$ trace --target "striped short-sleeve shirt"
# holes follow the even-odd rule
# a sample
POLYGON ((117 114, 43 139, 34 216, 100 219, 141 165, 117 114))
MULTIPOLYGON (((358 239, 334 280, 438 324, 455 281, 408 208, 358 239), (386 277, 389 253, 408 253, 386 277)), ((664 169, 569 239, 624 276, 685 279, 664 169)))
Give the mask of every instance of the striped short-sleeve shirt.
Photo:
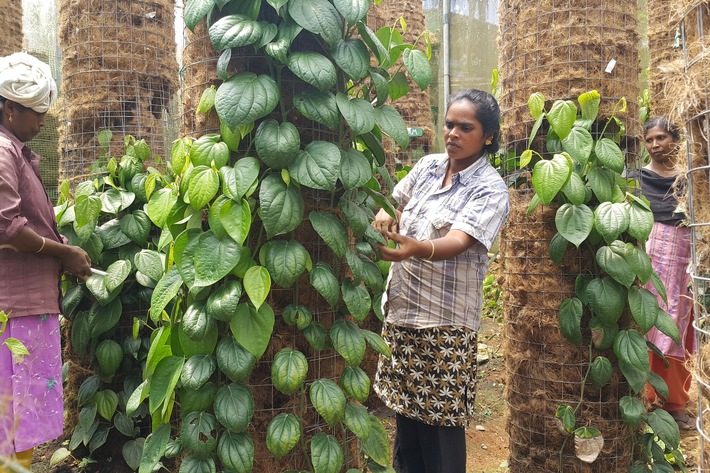
POLYGON ((387 293, 383 297, 383 307, 389 324, 418 329, 445 326, 462 326, 478 332, 482 305, 482 284, 489 266, 488 251, 509 214, 508 191, 504 182, 485 155, 461 172, 454 174, 451 185, 441 188, 448 164, 447 154, 436 154, 423 157, 394 189, 393 198, 399 203, 402 214, 399 224, 399 233, 420 240, 441 238, 452 230, 463 231, 477 240, 472 247, 452 259, 436 261, 415 257, 391 264, 387 293))

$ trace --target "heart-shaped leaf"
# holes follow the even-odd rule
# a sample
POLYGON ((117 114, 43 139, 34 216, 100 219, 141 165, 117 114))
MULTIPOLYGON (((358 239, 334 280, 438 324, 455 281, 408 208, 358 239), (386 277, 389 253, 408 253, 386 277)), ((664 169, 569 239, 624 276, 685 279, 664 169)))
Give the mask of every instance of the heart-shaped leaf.
POLYGON ((334 436, 326 434, 322 432, 318 432, 311 440, 311 457, 315 473, 337 473, 341 471, 344 461, 344 456, 342 448, 339 442, 334 436))
POLYGON ((309 253, 303 245, 295 240, 273 240, 268 242, 263 246, 260 254, 262 258, 262 262, 268 271, 274 281, 282 287, 291 287, 311 264, 311 259, 309 253))
POLYGON ((346 19, 349 24, 354 24, 366 16, 370 5, 370 0, 334 0, 334 5, 341 15, 346 19))
POLYGON ((572 165, 570 157, 560 154, 555 154, 551 160, 541 160, 536 163, 533 170, 533 185, 537 194, 541 199, 545 205, 549 205, 553 199, 566 183, 572 172, 572 165))
POLYGON ((345 395, 338 385, 328 379, 316 379, 310 386, 309 395, 311 402, 316 410, 327 423, 332 426, 343 419, 345 409, 346 401, 345 395))
POLYGON ((326 126, 331 129, 335 129, 338 125, 340 117, 335 97, 335 95, 329 92, 324 92, 313 89, 307 89, 294 96, 293 102, 299 112, 309 119, 326 126))
POLYGON ((325 91, 334 87, 337 81, 337 75, 335 66, 328 58, 318 53, 310 51, 304 52, 295 52, 288 57, 287 66, 295 75, 307 83, 320 90, 325 91))
POLYGON ((209 28, 209 37, 216 51, 219 52, 229 48, 236 48, 250 45, 256 43, 262 39, 263 32, 263 28, 262 24, 249 18, 248 16, 239 14, 232 14, 221 18, 214 23, 209 28))
POLYGON ((601 138, 596 143, 594 149, 595 155, 604 166, 620 174, 624 169, 625 159, 623 153, 617 144, 612 140, 608 138, 601 138))
POLYGON ((626 305, 626 296, 624 288, 619 283, 608 277, 592 279, 587 286, 586 293, 589 304, 594 314, 598 316, 605 324, 613 324, 618 321, 626 305))
POLYGON ((363 360, 366 348, 366 343, 360 328, 352 322, 339 319, 332 324, 330 335, 335 349, 345 360, 351 366, 358 366, 363 360))
POLYGON ((404 120, 398 111, 389 105, 383 105, 383 106, 375 108, 375 118, 377 123, 383 132, 392 138, 400 147, 405 148, 409 145, 410 142, 406 124, 404 120))
POLYGON ((292 19, 299 25, 305 29, 316 34, 320 34, 327 43, 332 46, 336 44, 341 39, 342 33, 342 25, 340 15, 334 6, 328 0, 290 0, 288 3, 288 11, 292 19))
POLYGON ((243 72, 234 75, 219 86, 215 99, 215 107, 219 117, 232 129, 252 122, 267 115, 273 111, 280 99, 280 89, 274 79, 266 75, 259 75, 249 72, 243 72))
POLYGON ((590 132, 584 128, 575 126, 565 138, 561 140, 563 149, 580 165, 584 166, 588 161, 592 151, 594 142, 590 132))
POLYGON ((577 108, 573 102, 569 100, 557 100, 546 115, 549 123, 557 136, 562 140, 566 138, 573 128, 577 114, 577 108))
POLYGON ((302 185, 316 189, 329 190, 334 190, 336 182, 339 176, 339 169, 341 157, 340 150, 335 144, 322 141, 314 141, 307 145, 305 149, 298 154, 295 160, 288 169, 292 178, 302 185))
POLYGON ((260 159, 268 166, 274 169, 280 169, 288 167, 296 157, 300 149, 300 136, 298 131, 292 123, 286 122, 280 124, 275 120, 269 119, 262 122, 258 128, 255 137, 255 146, 260 159))
POLYGON ((333 59, 340 69, 351 78, 355 80, 365 77, 368 71, 370 63, 369 51, 363 42, 359 39, 348 39, 346 40, 340 40, 331 53, 333 59))
POLYGON ((375 125, 375 112, 373 106, 368 102, 363 99, 357 98, 350 98, 343 93, 339 92, 336 96, 336 101, 339 111, 348 123, 354 135, 360 135, 371 132, 375 125))
POLYGON ((310 284, 321 294, 331 307, 333 307, 338 303, 340 286, 331 268, 326 262, 317 262, 311 271, 310 276, 310 284))
POLYGON ((272 309, 266 304, 262 304, 258 311, 251 305, 244 303, 239 305, 235 315, 229 323, 230 328, 235 339, 245 348, 258 360, 265 352, 272 334, 275 321, 275 317, 272 309))
POLYGON ((621 234, 629 228, 630 218, 629 210, 631 206, 626 203, 619 203, 603 202, 594 210, 594 226, 597 231, 604 239, 608 244, 618 239, 621 234))
POLYGON ((418 86, 423 90, 427 88, 431 82, 432 78, 432 69, 426 54, 422 51, 412 48, 414 49, 405 49, 402 55, 402 59, 405 66, 411 77, 418 86))
POLYGON ((567 240, 572 243, 577 247, 588 237, 594 225, 594 215, 591 209, 585 205, 575 205, 568 203, 561 206, 557 211, 555 217, 555 224, 560 234, 567 240))
POLYGON ((308 362, 304 354, 299 351, 288 348, 284 348, 275 355, 271 369, 271 377, 274 387, 281 392, 287 395, 295 394, 304 384, 308 371, 308 362))
POLYGON ((194 254, 193 261, 195 272, 195 286, 210 286, 226 276, 236 265, 239 261, 240 257, 240 245, 228 236, 220 239, 210 232, 207 232, 199 236, 199 242, 194 254))
POLYGON ((301 427, 299 418, 292 414, 282 413, 274 417, 267 428, 266 435, 266 443, 267 447, 272 454, 278 458, 281 458, 287 454, 294 448, 301 438, 301 427))
MULTIPOLYGON (((287 186, 279 174, 271 174, 262 181, 260 191, 261 217, 266 231, 269 238, 286 233, 296 228, 303 219, 304 207, 303 198, 298 190, 293 186, 287 186)), ((316 167, 315 158, 308 161, 316 167)))

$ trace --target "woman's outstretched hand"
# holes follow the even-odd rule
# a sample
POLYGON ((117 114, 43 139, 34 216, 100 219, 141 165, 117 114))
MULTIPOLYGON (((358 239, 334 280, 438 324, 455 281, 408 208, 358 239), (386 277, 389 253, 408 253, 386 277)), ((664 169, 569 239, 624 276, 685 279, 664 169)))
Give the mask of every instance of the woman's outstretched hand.
MULTIPOLYGON (((398 221, 395 219, 383 209, 380 209, 375 217, 375 220, 372 222, 372 226, 380 233, 387 238, 387 232, 398 232, 398 221)), ((398 217, 401 215, 401 212, 395 211, 398 217)))

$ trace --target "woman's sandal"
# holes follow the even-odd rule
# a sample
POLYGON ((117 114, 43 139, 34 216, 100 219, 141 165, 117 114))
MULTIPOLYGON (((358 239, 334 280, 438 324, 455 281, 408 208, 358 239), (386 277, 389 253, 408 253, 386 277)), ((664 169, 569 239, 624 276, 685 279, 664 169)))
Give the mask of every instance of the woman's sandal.
POLYGON ((669 412, 681 430, 689 431, 695 429, 695 424, 696 418, 692 417, 684 410, 678 410, 669 412))

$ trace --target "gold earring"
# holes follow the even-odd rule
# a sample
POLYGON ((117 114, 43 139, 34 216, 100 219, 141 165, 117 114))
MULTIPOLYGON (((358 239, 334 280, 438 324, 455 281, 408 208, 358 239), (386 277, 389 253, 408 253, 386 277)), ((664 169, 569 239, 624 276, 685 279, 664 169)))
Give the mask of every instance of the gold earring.
POLYGON ((491 145, 492 144, 492 140, 491 139, 487 139, 489 140, 486 140, 485 144, 487 145, 491 145))

